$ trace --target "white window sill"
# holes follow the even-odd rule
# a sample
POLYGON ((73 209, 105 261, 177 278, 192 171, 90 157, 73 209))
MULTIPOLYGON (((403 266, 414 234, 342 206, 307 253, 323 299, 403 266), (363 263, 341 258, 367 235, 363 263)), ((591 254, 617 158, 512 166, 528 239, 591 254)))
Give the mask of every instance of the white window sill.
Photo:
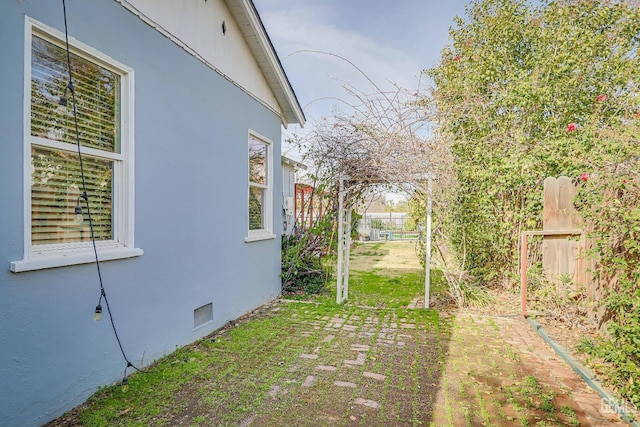
POLYGON ((264 233, 266 234, 256 234, 247 236, 244 240, 246 243, 265 240, 275 239, 277 235, 268 233, 270 234, 264 233))
MULTIPOLYGON (((72 252, 41 256, 37 256, 27 260, 15 261, 10 263, 10 270, 15 273, 45 269, 50 268, 67 266, 91 263, 95 262, 95 255, 92 249, 72 252)), ((138 248, 129 248, 120 247, 116 248, 98 248, 98 257, 99 261, 106 261, 136 257, 143 255, 143 250, 138 248)))

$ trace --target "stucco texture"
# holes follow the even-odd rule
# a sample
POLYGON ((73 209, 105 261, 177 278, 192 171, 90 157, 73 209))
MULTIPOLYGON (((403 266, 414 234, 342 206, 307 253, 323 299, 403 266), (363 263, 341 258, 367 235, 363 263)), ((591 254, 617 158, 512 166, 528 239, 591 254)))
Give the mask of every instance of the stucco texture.
MULTIPOLYGON (((145 251, 141 257, 105 262, 101 266, 103 280, 118 332, 128 358, 140 367, 214 330, 251 309, 276 297, 280 291, 280 238, 246 243, 248 190, 247 140, 250 129, 273 141, 274 193, 273 233, 277 236, 281 233, 280 192, 281 187, 280 154, 281 118, 112 0, 68 0, 69 35, 135 70, 135 246, 145 251), (210 302, 213 306, 213 322, 194 330, 194 309, 210 302)), ((99 323, 91 319, 100 293, 96 266, 90 264, 11 274, 8 264, 24 256, 24 113, 25 15, 63 32, 62 2, 46 0, 1 2, 0 19, 2 68, 0 125, 3 154, 0 158, 0 258, 4 267, 0 271, 0 426, 40 425, 83 401, 100 386, 120 380, 125 366, 107 316, 99 323)))

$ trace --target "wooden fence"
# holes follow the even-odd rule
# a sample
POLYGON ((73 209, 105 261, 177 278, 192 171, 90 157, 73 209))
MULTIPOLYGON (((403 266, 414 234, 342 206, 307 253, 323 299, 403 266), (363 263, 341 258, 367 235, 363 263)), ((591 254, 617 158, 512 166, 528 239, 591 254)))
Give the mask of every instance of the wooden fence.
POLYGON ((557 235, 545 234, 543 238, 542 250, 543 258, 543 268, 549 279, 557 283, 563 280, 570 280, 578 286, 584 286, 589 296, 593 296, 592 276, 593 264, 586 255, 587 250, 591 247, 592 243, 591 239, 587 239, 582 230, 582 220, 574 205, 573 200, 577 190, 577 183, 566 176, 562 176, 557 179, 552 177, 545 178, 544 185, 543 232, 549 232, 568 231, 567 235, 557 235))
POLYGON ((573 200, 577 190, 577 182, 565 176, 557 178, 549 177, 544 180, 543 230, 539 231, 531 231, 523 232, 521 238, 521 271, 522 309, 523 315, 527 316, 526 303, 526 282, 528 243, 528 238, 535 235, 543 237, 542 248, 542 255, 543 269, 548 279, 555 283, 559 290, 562 283, 571 281, 576 287, 584 288, 587 296, 592 298, 599 299, 597 284, 593 278, 593 273, 595 262, 592 258, 587 256, 587 252, 593 245, 592 239, 588 239, 582 228, 582 220, 574 205, 573 200))

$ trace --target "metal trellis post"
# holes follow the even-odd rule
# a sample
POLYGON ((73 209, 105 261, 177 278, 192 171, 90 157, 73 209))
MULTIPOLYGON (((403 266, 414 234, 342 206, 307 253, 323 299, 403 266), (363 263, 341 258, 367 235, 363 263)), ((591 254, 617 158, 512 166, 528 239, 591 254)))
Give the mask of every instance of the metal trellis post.
POLYGON ((425 257, 425 291, 424 308, 428 309, 430 305, 429 301, 430 297, 430 282, 431 260, 431 248, 432 232, 431 228, 432 214, 432 174, 429 172, 428 179, 427 210, 426 227, 425 257))
POLYGON ((337 290, 336 299, 337 303, 341 303, 347 300, 348 296, 349 258, 350 254, 350 223, 351 213, 349 209, 348 213, 345 204, 345 196, 344 179, 341 178, 339 184, 338 220, 338 249, 337 272, 337 290))

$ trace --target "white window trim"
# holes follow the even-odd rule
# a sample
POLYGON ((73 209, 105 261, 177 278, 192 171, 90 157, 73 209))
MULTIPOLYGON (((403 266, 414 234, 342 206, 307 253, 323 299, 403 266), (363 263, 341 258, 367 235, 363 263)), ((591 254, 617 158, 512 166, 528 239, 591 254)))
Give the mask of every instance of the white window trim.
MULTIPOLYGON (((120 152, 107 156, 100 152, 101 157, 111 157, 114 161, 114 177, 113 240, 95 242, 100 261, 128 258, 143 255, 142 249, 135 248, 134 241, 135 198, 134 193, 134 70, 69 36, 69 44, 76 54, 113 71, 120 75, 121 93, 121 131, 120 152)), ((95 262, 92 242, 86 242, 33 246, 31 241, 31 146, 35 144, 56 148, 60 143, 40 139, 31 136, 31 62, 32 36, 36 35, 64 47, 65 34, 27 16, 25 20, 24 95, 24 143, 23 160, 24 180, 24 259, 10 263, 10 271, 17 272, 95 262)), ((81 146, 81 153, 93 154, 93 149, 81 146)), ((69 149, 66 144, 61 148, 69 149)))
POLYGON ((255 234, 245 237, 244 241, 247 243, 265 240, 275 239, 276 235, 272 233, 264 233, 262 234, 255 234))
MULTIPOLYGON (((273 168, 274 163, 273 158, 273 142, 269 139, 249 129, 247 143, 247 167, 250 168, 249 159, 248 144, 249 138, 254 138, 266 144, 267 150, 266 156, 267 168, 267 186, 252 184, 258 187, 266 189, 266 199, 263 207, 265 228, 257 230, 249 230, 249 222, 248 217, 249 213, 247 204, 247 236, 244 238, 245 243, 271 239, 275 239, 275 235, 273 232, 273 201, 274 197, 273 168)), ((252 185, 249 181, 247 172, 247 203, 249 199, 249 192, 252 185)))

